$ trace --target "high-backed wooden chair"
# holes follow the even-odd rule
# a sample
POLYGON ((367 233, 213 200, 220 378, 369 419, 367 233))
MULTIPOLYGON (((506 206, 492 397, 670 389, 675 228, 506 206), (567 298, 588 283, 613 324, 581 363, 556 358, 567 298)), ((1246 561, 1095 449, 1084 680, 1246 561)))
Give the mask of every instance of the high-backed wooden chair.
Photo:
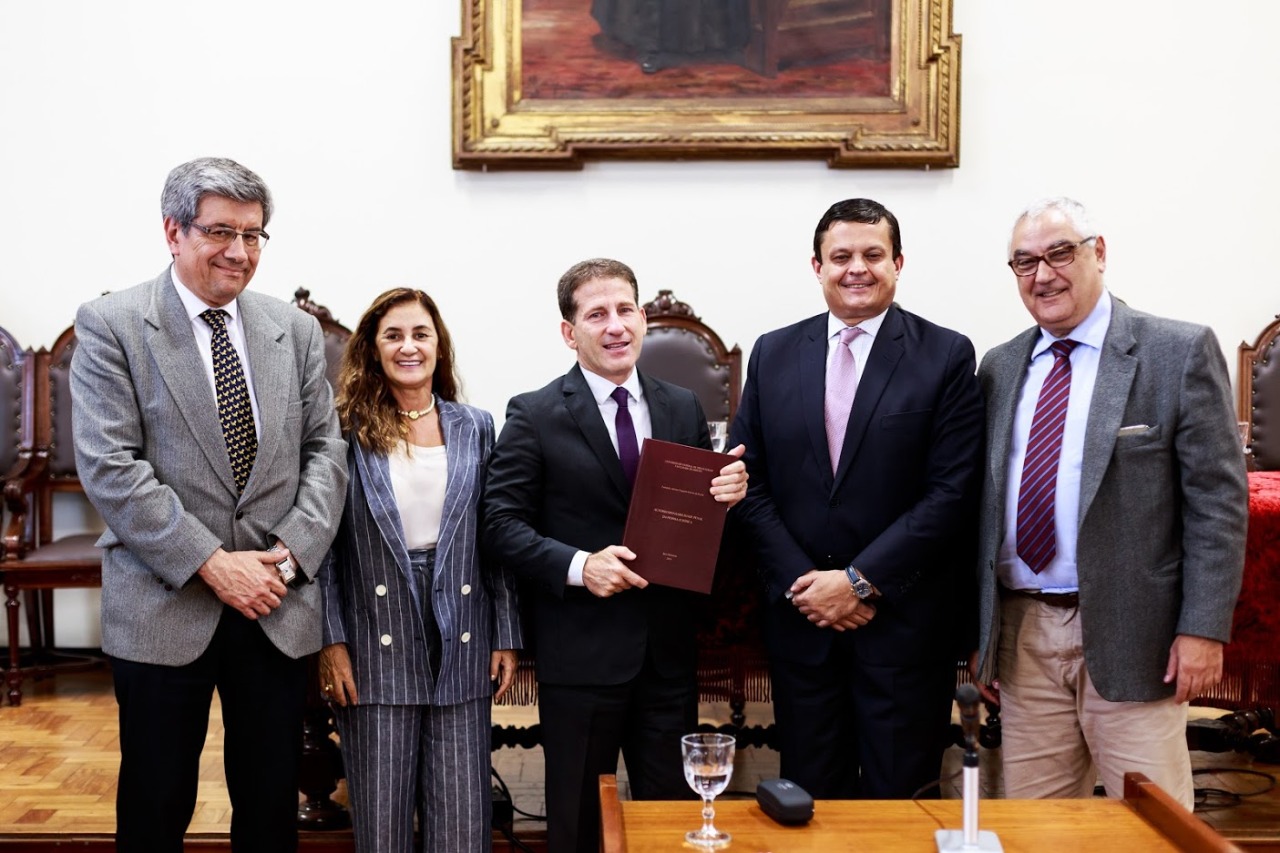
MULTIPOLYGON (((731 522, 726 528, 712 593, 707 599, 698 630, 698 685, 702 701, 729 701, 732 722, 745 744, 763 745, 765 736, 762 731, 745 732, 745 701, 769 701, 770 693, 766 659, 758 627, 759 583, 747 548, 743 548, 739 532, 731 522)), ((695 391, 709 421, 731 422, 737 410, 741 386, 741 349, 736 345, 728 349, 719 335, 694 312, 691 306, 677 299, 671 290, 660 290, 657 297, 643 306, 649 327, 637 365, 642 372, 695 391)))
MULTIPOLYGON (((22 457, 30 455, 34 438, 32 392, 32 374, 34 363, 30 350, 23 350, 7 330, 0 328, 0 469, 1 485, 17 474, 22 457)), ((0 530, 5 529, 3 522, 9 517, 7 507, 0 502, 0 530)), ((0 538, 0 559, 5 552, 4 540, 0 538)))
POLYGON ((1280 470, 1280 349, 1275 345, 1280 334, 1280 314, 1263 329, 1252 346, 1245 342, 1240 343, 1237 378, 1238 394, 1237 405, 1239 422, 1245 425, 1244 445, 1248 448, 1251 467, 1256 470, 1280 470))
POLYGON ((312 301, 310 292, 307 288, 299 287, 294 294, 295 305, 316 317, 320 324, 324 335, 325 353, 327 364, 327 378, 336 393, 338 377, 343 351, 353 331, 336 320, 329 309, 312 301))
POLYGON ((703 322, 688 304, 677 299, 671 290, 660 290, 657 297, 643 306, 649 327, 638 363, 639 370, 648 374, 695 391, 709 421, 731 421, 736 412, 741 388, 741 352, 738 346, 728 349, 718 334, 703 322))
POLYGON ((10 515, 5 536, 5 553, 2 561, 9 635, 8 697, 11 705, 20 704, 23 672, 18 644, 19 593, 36 593, 26 597, 34 676, 40 677, 55 668, 93 666, 102 661, 95 657, 60 658, 54 654, 55 642, 51 591, 58 588, 97 587, 101 582, 101 552, 95 545, 98 533, 58 534, 54 528, 54 494, 83 492, 75 464, 71 420, 70 363, 77 343, 73 326, 61 333, 51 351, 40 350, 34 354, 33 401, 34 449, 5 484, 5 502, 10 515))

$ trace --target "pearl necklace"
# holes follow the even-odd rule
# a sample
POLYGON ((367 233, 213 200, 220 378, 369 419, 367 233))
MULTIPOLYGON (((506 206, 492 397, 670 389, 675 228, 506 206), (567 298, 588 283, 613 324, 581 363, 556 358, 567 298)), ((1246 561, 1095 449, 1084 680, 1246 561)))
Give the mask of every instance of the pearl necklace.
POLYGON ((411 420, 415 421, 422 417, 426 416, 434 410, 436 404, 436 400, 433 394, 430 404, 425 409, 419 410, 408 410, 410 411, 397 410, 397 414, 401 416, 407 417, 411 420))

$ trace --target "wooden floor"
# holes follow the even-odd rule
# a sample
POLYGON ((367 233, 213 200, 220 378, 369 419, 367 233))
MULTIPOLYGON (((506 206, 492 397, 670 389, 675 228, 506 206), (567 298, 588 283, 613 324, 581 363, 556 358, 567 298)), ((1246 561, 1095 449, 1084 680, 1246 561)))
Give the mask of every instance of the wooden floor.
MULTIPOLYGON (((82 850, 110 850, 114 824, 114 797, 118 758, 117 718, 108 672, 64 674, 25 687, 24 703, 18 707, 0 706, 0 848, 5 852, 73 847, 82 850)), ((1226 836, 1251 849, 1280 850, 1280 790, 1273 789, 1263 795, 1239 798, 1217 794, 1196 809, 1197 815, 1226 836)), ((230 809, 222 769, 222 729, 216 701, 202 761, 198 802, 189 833, 189 848, 225 849, 230 809)), ((1220 772, 1197 774, 1196 787, 1245 794, 1268 786, 1268 779, 1255 774, 1280 775, 1280 766, 1257 764, 1245 753, 1192 753, 1196 768, 1220 768, 1220 772)), ((495 762, 510 779, 523 770, 535 786, 541 775, 540 750, 496 751, 495 762)), ((303 848, 314 853, 351 850, 350 832, 304 833, 303 848)), ((749 796, 755 782, 746 776, 777 776, 773 753, 766 751, 734 781, 735 796, 749 796)), ((984 796, 999 796, 999 779, 986 768, 999 762, 984 761, 984 796)), ((540 830, 517 820, 517 833, 540 848, 540 830)), ((543 803, 529 800, 536 792, 522 793, 513 785, 517 808, 538 809, 543 803)), ((951 749, 944 772, 954 768, 959 750, 951 749)), ((512 849, 495 838, 495 851, 512 849)), ((340 787, 333 799, 343 802, 346 794, 340 787)), ((944 788, 944 797, 957 795, 944 788)))

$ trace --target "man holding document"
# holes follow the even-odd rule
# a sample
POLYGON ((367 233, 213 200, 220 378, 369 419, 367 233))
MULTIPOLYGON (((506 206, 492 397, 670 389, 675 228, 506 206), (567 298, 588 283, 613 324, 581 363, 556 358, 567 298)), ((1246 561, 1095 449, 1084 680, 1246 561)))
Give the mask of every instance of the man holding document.
MULTIPOLYGON (((625 758, 634 799, 672 799, 690 796, 682 775, 679 739, 696 725, 694 593, 649 583, 627 565, 637 555, 621 543, 641 448, 646 438, 711 449, 705 415, 692 391, 640 374, 635 368, 647 327, 634 274, 627 265, 606 258, 577 263, 563 275, 557 287, 564 342, 577 353, 577 365, 542 389, 513 397, 490 461, 484 503, 485 547, 524 580, 531 596, 545 760, 549 849, 554 852, 597 849, 599 828, 597 777, 616 770, 619 749, 625 758)), ((706 488, 727 509, 745 496, 747 476, 744 464, 736 460, 707 481, 706 488)))

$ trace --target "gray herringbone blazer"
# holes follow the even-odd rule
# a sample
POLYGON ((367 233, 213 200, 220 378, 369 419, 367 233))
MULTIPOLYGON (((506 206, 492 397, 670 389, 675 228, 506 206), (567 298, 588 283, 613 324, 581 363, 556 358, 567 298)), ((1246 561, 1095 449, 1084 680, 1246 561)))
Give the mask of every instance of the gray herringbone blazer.
MULTIPOLYGON (((1115 298, 1111 322, 1104 341, 1086 427, 1078 533, 1078 575, 1084 651, 1088 671, 1099 693, 1110 701, 1147 701, 1173 695, 1175 685, 1162 683, 1173 638, 1182 633, 1227 641, 1243 571, 1248 494, 1244 460, 1238 441, 1230 386, 1220 346, 1209 328, 1141 313, 1115 298), (1121 427, 1148 427, 1119 435, 1121 427)), ((978 571, 980 590, 980 677, 986 682, 995 677, 999 616, 996 563, 1005 532, 1007 465, 1013 421, 1039 328, 1034 327, 986 354, 978 371, 987 401, 987 444, 978 571)))
POLYGON ((436 552, 431 605, 441 634, 442 646, 439 680, 431 690, 422 616, 424 603, 418 600, 386 458, 351 441, 347 457, 350 471, 346 505, 338 535, 319 575, 324 603, 324 643, 346 642, 361 704, 456 704, 490 694, 489 665, 491 649, 521 649, 522 641, 514 578, 507 569, 483 561, 479 552, 479 505, 494 434, 493 418, 486 411, 441 400, 439 414, 446 447, 447 480, 444 509, 436 552))
MULTIPOLYGON (((168 269, 154 280, 83 304, 76 317, 77 344, 71 367, 74 439, 78 471, 87 495, 104 519, 102 618, 103 650, 110 655, 144 663, 181 666, 196 659, 210 643, 224 606, 194 574, 219 545, 229 551, 265 549, 274 536, 289 546, 302 571, 314 578, 336 530, 347 475, 331 390, 327 382, 321 330, 315 319, 288 303, 246 290, 239 297, 260 422, 260 440, 255 464, 243 495, 237 495, 212 390, 187 316, 168 269)), ((297 658, 320 648, 320 590, 313 584, 288 592, 279 608, 260 620, 267 637, 285 654, 297 658)))

